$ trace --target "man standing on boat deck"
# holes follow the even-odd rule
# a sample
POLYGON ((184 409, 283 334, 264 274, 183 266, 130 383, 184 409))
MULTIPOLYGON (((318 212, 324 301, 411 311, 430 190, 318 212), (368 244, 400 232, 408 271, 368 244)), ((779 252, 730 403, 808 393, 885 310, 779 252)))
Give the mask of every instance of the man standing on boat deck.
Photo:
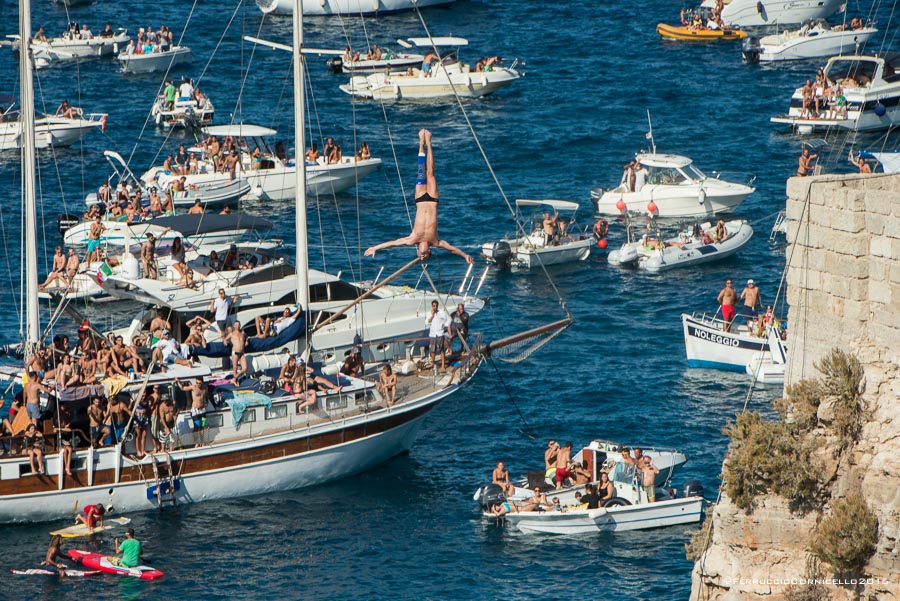
POLYGON ((729 332, 733 320, 735 316, 735 306, 738 298, 736 291, 732 285, 732 279, 727 279, 725 287, 718 294, 717 300, 721 306, 722 316, 724 323, 724 331, 729 332))
POLYGON ((411 235, 370 247, 365 252, 365 256, 374 257, 377 250, 399 246, 417 246, 419 259, 424 261, 431 257, 431 247, 443 248, 466 259, 471 265, 475 261, 466 253, 444 240, 439 239, 437 213, 439 200, 437 183, 434 173, 434 159, 431 141, 432 137, 430 130, 422 129, 419 133, 419 141, 418 168, 415 192, 416 215, 411 235))
POLYGON ((436 355, 440 355, 442 371, 446 369, 444 346, 445 340, 445 332, 450 323, 450 319, 446 312, 440 307, 438 301, 434 300, 431 304, 431 312, 427 318, 426 323, 429 327, 429 348, 431 357, 432 365, 436 367, 436 355))
POLYGON ((38 372, 31 371, 28 375, 28 382, 24 385, 23 394, 26 402, 25 406, 27 414, 32 424, 37 425, 41 414, 40 403, 40 392, 42 391, 48 394, 54 392, 49 388, 42 384, 42 375, 38 372))
POLYGON ((141 260, 143 268, 144 277, 156 280, 158 277, 158 272, 156 260, 156 241, 153 233, 147 233, 147 240, 141 245, 141 260))
POLYGON ((176 93, 176 89, 171 80, 167 80, 165 84, 164 92, 165 106, 166 110, 172 111, 174 108, 176 93))
POLYGON ((746 288, 741 292, 740 297, 744 302, 744 307, 743 309, 745 316, 755 318, 757 317, 757 312, 756 307, 758 306, 762 307, 763 305, 760 292, 753 279, 748 279, 746 288))

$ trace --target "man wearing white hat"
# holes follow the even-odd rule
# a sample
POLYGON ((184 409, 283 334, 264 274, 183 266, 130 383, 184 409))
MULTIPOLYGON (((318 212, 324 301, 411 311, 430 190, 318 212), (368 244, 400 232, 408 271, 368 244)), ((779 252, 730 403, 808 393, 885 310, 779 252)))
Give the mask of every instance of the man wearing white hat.
POLYGON ((756 306, 763 306, 759 289, 757 288, 753 279, 749 279, 746 286, 740 294, 740 299, 744 301, 744 314, 749 317, 757 317, 756 306))

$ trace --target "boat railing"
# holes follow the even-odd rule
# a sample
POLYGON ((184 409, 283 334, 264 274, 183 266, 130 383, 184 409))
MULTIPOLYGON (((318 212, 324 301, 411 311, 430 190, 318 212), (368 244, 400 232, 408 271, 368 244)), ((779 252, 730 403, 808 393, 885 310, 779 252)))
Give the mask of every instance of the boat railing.
POLYGON ((734 171, 711 171, 709 173, 712 178, 732 183, 741 183, 751 188, 757 177, 756 175, 748 172, 734 171))
POLYGON ((691 314, 691 319, 702 323, 705 325, 719 329, 724 331, 725 324, 725 320, 719 316, 720 314, 718 310, 713 315, 705 311, 696 311, 691 314))

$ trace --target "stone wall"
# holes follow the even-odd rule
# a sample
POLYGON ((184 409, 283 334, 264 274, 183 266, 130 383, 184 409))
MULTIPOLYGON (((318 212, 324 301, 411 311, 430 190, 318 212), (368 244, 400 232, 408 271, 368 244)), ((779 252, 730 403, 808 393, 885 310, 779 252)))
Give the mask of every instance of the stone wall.
MULTIPOLYGON (((900 599, 900 418, 900 288, 900 176, 870 175, 826 176, 789 179, 787 209, 789 220, 787 258, 788 343, 790 359, 785 383, 820 377, 813 364, 836 346, 855 354, 865 369, 865 401, 870 417, 860 441, 841 465, 831 491, 832 500, 859 489, 879 519, 879 542, 866 572, 876 580, 859 590, 830 585, 825 588, 832 599, 900 599)), ((806 574, 808 541, 822 515, 816 512, 805 515, 792 514, 783 500, 771 495, 762 499, 753 514, 746 514, 724 497, 714 510, 712 544, 694 567, 691 599, 731 601, 758 599, 777 601, 785 598, 785 580, 801 578, 806 574)))

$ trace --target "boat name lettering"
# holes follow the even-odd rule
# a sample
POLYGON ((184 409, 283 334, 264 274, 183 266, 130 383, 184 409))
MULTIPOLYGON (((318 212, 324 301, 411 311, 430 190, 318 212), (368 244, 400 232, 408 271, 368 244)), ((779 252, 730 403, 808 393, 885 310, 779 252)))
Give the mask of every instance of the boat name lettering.
POLYGON ((690 328, 689 333, 694 336, 718 344, 735 347, 739 346, 740 343, 738 339, 710 332, 696 328, 690 328))

